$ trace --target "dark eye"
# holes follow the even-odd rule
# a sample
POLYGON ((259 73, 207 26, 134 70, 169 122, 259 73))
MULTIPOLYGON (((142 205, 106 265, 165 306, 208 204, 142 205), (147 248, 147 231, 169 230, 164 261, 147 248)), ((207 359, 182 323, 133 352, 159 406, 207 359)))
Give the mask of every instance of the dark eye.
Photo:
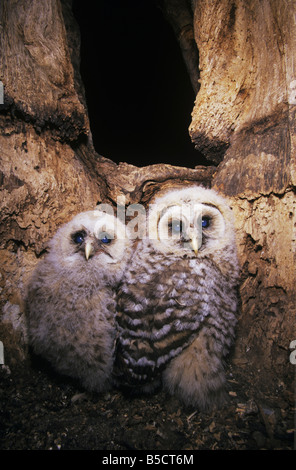
POLYGON ((182 225, 182 221, 178 220, 173 220, 169 225, 170 229, 171 227, 172 234, 178 234, 182 233, 183 228, 182 225))
POLYGON ((208 228, 210 225, 210 217, 206 216, 205 216, 203 217, 202 218, 202 228, 208 228))
POLYGON ((112 236, 107 233, 101 233, 99 236, 100 241, 104 244, 109 244, 112 240, 112 236))
POLYGON ((73 238, 74 243, 79 244, 83 243, 84 239, 85 239, 86 233, 84 231, 81 231, 77 232, 72 235, 72 240, 73 238))

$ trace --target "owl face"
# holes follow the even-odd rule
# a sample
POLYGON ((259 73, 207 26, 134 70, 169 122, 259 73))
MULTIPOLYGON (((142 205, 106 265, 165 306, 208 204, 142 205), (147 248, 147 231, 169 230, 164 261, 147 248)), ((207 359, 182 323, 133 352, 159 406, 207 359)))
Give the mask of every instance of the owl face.
POLYGON ((177 256, 190 258, 201 257, 227 246, 233 241, 233 224, 231 210, 225 203, 224 199, 217 195, 214 191, 198 187, 190 187, 188 188, 172 191, 154 200, 148 216, 149 234, 149 238, 152 239, 154 246, 160 251, 166 254, 173 254, 177 256))
POLYGON ((51 251, 63 268, 72 268, 74 265, 79 271, 79 267, 89 270, 93 267, 103 266, 111 271, 117 271, 120 264, 127 256, 128 249, 130 244, 127 235, 126 227, 116 218, 100 211, 94 210, 79 214, 68 223, 59 229, 50 244, 51 251))

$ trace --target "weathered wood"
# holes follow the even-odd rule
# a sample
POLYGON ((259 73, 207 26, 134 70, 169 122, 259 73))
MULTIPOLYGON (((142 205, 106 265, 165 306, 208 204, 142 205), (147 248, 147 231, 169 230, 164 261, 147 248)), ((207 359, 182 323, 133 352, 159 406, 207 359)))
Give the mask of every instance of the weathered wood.
POLYGON ((13 115, 21 116, 23 121, 33 123, 38 132, 46 127, 51 129, 52 134, 64 139, 73 140, 77 139, 81 134, 85 135, 89 134, 89 125, 86 110, 78 95, 74 82, 74 73, 67 41, 66 29, 64 24, 61 5, 58 0, 33 0, 29 2, 25 1, 3 0, 0 4, 0 48, 1 52, 0 75, 5 91, 5 108, 10 110, 13 115))
POLYGON ((113 162, 102 157, 97 163, 96 167, 99 174, 103 175, 108 191, 108 198, 113 204, 124 199, 126 205, 137 203, 147 204, 152 196, 162 186, 170 187, 182 184, 196 184, 207 187, 211 186, 212 177, 216 170, 216 167, 210 167, 198 166, 194 169, 182 167, 177 167, 165 164, 157 164, 144 167, 138 167, 124 163, 117 165, 113 162))
POLYGON ((4 0, 0 6, 1 36, 1 56, 0 77, 4 84, 4 105, 0 106, 1 208, 0 225, 1 243, 0 259, 2 265, 0 303, 2 310, 1 339, 11 331, 10 324, 18 331, 15 342, 5 337, 5 343, 13 345, 15 349, 7 357, 21 357, 21 349, 19 343, 20 334, 25 336, 25 327, 22 300, 27 279, 38 260, 46 252, 48 242, 58 227, 77 213, 94 208, 99 202, 122 203, 128 204, 137 202, 146 203, 159 187, 193 182, 209 186, 215 168, 208 167, 192 169, 161 165, 138 168, 124 163, 117 165, 111 161, 96 154, 92 144, 83 86, 79 72, 79 33, 71 9, 71 1, 65 0, 61 4, 58 0, 19 2, 4 0))
MULTIPOLYGON (((265 131, 276 122, 288 120, 292 91, 291 86, 295 79, 295 62, 293 58, 295 54, 295 2, 289 1, 266 0, 262 1, 253 0, 244 2, 223 0, 194 1, 194 30, 200 58, 200 74, 201 88, 196 100, 190 132, 193 142, 209 157, 218 162, 222 160, 226 150, 242 130, 257 128, 258 123, 265 131)), ((239 163, 243 165, 243 158, 239 163)))
POLYGON ((199 60, 198 55, 198 50, 194 39, 193 16, 191 8, 187 0, 158 0, 158 3, 165 17, 172 27, 180 46, 183 57, 191 82, 194 92, 197 93, 200 87, 199 82, 199 73, 198 64, 199 60))
MULTIPOLYGON (((258 1, 194 0, 194 30, 200 58, 200 90, 197 96, 189 131, 193 142, 209 159, 219 164, 212 183, 214 188, 230 197, 236 221, 238 249, 242 269, 241 298, 242 304, 235 360, 241 363, 255 362, 257 366, 276 373, 283 377, 292 372, 288 364, 288 345, 296 335, 296 315, 295 292, 296 273, 295 210, 295 141, 296 137, 295 118, 295 83, 296 25, 294 19, 296 12, 295 2, 270 0, 258 1)), ((262 375, 262 381, 272 380, 273 374, 262 375)))
POLYGON ((1 269, 0 282, 1 286, 0 303, 1 311, 0 336, 5 345, 7 362, 22 358, 20 339, 25 333, 22 299, 27 278, 46 248, 48 241, 59 226, 78 212, 95 207, 97 201, 104 198, 106 191, 105 183, 95 169, 96 156, 92 146, 82 84, 79 80, 79 63, 70 61, 75 58, 74 50, 79 37, 69 33, 71 18, 68 1, 64 2, 64 13, 68 14, 68 29, 65 28, 61 5, 58 0, 28 2, 24 1, 4 0, 0 5, 0 79, 4 85, 4 105, 0 105, 0 153, 1 209, 0 222, 1 244, 0 259, 1 269), (11 324, 17 333, 13 340, 11 324))
MULTIPOLYGON (((15 342, 9 340, 11 355, 20 348, 20 335, 24 335, 22 298, 27 277, 46 248, 48 240, 59 226, 78 212, 95 207, 98 202, 147 204, 157 191, 171 186, 196 183, 213 187, 230 197, 236 221, 238 250, 242 269, 241 296, 241 310, 234 361, 242 364, 252 363, 269 371, 262 379, 280 377, 292 372, 287 366, 290 341, 296 338, 295 323, 295 181, 295 124, 296 82, 293 57, 296 49, 294 20, 295 6, 293 2, 272 0, 256 1, 198 0, 194 1, 194 31, 200 57, 200 89, 196 99, 190 130, 192 140, 217 166, 191 169, 167 165, 155 165, 139 168, 125 163, 117 164, 97 154, 93 149, 77 53, 79 45, 78 31, 72 15, 70 0, 32 1, 3 0, 0 6, 0 34, 1 50, 0 79, 4 84, 5 103, 0 107, 1 249, 0 306, 2 310, 0 334, 12 336, 13 329, 17 332, 15 342)), ((184 23, 181 14, 175 25, 176 32, 184 23)), ((175 18, 174 11, 170 10, 170 21, 175 18)))

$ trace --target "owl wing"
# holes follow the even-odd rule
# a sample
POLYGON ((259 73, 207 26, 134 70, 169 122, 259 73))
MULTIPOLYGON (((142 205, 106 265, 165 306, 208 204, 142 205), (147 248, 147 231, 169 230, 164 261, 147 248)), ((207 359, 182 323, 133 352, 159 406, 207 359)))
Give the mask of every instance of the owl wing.
POLYGON ((227 397, 225 390, 225 384, 226 380, 223 365, 220 354, 215 353, 212 342, 213 340, 207 327, 203 327, 189 346, 182 351, 182 353, 171 361, 163 373, 163 382, 164 388, 172 394, 177 396, 188 406, 197 406, 200 410, 209 409, 224 403, 227 397))

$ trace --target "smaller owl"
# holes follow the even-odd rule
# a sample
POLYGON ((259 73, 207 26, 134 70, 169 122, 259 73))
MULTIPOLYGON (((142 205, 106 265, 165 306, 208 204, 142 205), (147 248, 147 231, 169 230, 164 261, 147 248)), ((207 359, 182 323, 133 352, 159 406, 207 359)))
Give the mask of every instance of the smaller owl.
POLYGON ((59 229, 51 241, 49 252, 37 266, 28 285, 26 300, 29 340, 35 352, 48 360, 58 372, 78 379, 87 390, 102 391, 109 387, 113 364, 116 334, 115 321, 116 304, 115 299, 116 289, 123 273, 130 254, 130 242, 126 234, 126 227, 116 218, 100 211, 96 210, 81 213, 59 229))

